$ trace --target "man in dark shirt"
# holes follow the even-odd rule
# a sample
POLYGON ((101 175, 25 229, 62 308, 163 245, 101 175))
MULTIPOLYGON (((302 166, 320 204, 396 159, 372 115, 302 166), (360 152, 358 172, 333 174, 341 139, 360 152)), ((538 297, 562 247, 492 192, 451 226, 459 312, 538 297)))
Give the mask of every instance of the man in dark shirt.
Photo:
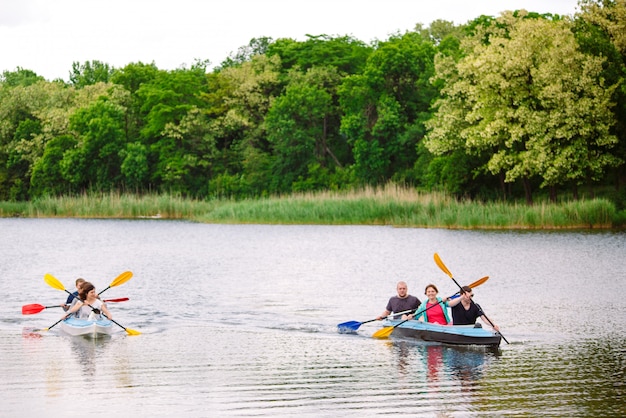
MULTIPOLYGON (((396 313, 410 311, 415 311, 422 302, 416 297, 408 294, 408 287, 405 281, 400 281, 397 285, 397 295, 390 298, 385 310, 377 319, 380 320, 388 316, 392 313, 396 313)), ((413 319, 413 314, 402 316, 402 319, 413 319)), ((395 315, 393 319, 398 319, 399 315, 395 315)))
MULTIPOLYGON (((448 300, 448 304, 452 311, 453 325, 472 325, 476 323, 476 319, 480 317, 485 324, 491 324, 484 315, 480 306, 472 301, 473 293, 469 286, 463 286, 461 290, 461 295, 459 298, 448 300)), ((499 331, 499 327, 495 324, 492 324, 494 330, 499 331)))

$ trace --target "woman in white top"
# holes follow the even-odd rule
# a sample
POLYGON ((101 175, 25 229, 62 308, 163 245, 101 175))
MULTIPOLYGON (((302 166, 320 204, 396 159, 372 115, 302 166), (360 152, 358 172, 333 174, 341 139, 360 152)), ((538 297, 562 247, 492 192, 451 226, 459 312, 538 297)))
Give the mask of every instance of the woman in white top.
POLYGON ((105 303, 102 302, 98 297, 94 285, 89 282, 84 282, 81 286, 79 294, 79 300, 67 312, 66 318, 75 312, 78 319, 101 319, 100 312, 104 313, 108 319, 112 319, 112 316, 108 310, 105 303))

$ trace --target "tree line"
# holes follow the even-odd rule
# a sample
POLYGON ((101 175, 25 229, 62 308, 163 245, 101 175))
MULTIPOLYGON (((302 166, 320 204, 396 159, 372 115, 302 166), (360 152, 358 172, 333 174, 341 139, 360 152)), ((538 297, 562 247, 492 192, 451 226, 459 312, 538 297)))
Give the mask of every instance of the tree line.
POLYGON ((427 190, 445 190, 457 196, 487 199, 525 199, 529 204, 539 189, 554 199, 563 191, 577 198, 581 185, 592 190, 607 190, 626 201, 620 187, 625 181, 626 141, 626 3, 622 0, 582 0, 579 13, 572 17, 523 11, 503 12, 499 17, 481 16, 461 26, 442 20, 368 44, 349 36, 307 36, 306 40, 255 38, 210 71, 210 62, 198 60, 188 67, 167 71, 139 61, 118 69, 99 61, 72 64, 69 81, 46 79, 23 67, 0 75, 0 200, 22 200, 95 191, 113 191, 137 193, 170 192, 193 198, 229 197, 238 198, 318 190, 336 190, 395 182, 427 190))

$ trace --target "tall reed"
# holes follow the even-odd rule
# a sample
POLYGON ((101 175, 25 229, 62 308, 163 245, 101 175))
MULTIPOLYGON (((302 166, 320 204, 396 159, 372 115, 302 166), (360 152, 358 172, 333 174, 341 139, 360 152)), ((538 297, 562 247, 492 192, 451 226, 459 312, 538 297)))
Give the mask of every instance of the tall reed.
POLYGON ((502 229, 506 228, 523 229, 598 228, 611 228, 616 214, 615 206, 609 201, 604 199, 584 200, 555 204, 544 202, 531 206, 519 203, 491 202, 487 203, 469 200, 458 201, 445 193, 423 193, 415 190, 394 185, 388 185, 382 188, 366 188, 361 191, 305 193, 288 196, 246 200, 239 202, 220 202, 213 210, 198 217, 199 221, 210 222, 337 224, 361 224, 440 228, 479 229, 502 229))
POLYGON ((114 193, 86 194, 76 196, 54 197, 45 197, 24 203, 0 202, 0 216, 49 217, 94 218, 153 218, 188 219, 211 210, 213 204, 210 202, 187 199, 177 195, 165 194, 138 195, 114 193))
POLYGON ((226 199, 204 201, 190 199, 171 194, 134 195, 114 193, 90 194, 68 197, 47 197, 28 202, 0 202, 0 216, 100 218, 149 218, 182 219, 211 223, 315 224, 340 224, 387 225, 411 227, 477 229, 550 229, 573 228, 612 228, 622 214, 617 214, 614 204, 604 199, 582 200, 556 204, 543 202, 530 206, 518 203, 457 200, 445 193, 427 193, 392 184, 381 187, 366 187, 360 190, 314 192, 237 201, 226 199))

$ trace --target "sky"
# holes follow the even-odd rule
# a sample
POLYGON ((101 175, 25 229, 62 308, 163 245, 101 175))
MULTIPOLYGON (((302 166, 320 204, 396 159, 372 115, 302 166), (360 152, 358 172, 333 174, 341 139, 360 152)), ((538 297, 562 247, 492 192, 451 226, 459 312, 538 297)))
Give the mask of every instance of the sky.
POLYGON ((209 60, 211 66, 217 66, 226 58, 254 38, 269 37, 273 39, 286 38, 303 41, 307 35, 351 36, 366 43, 387 39, 390 35, 413 30, 418 23, 427 27, 432 21, 440 19, 462 24, 481 15, 498 16, 505 10, 525 9, 533 12, 572 15, 577 12, 577 0, 213 0, 4 0, 0 0, 0 73, 21 68, 31 70, 48 80, 61 79, 68 81, 73 62, 99 61, 119 68, 131 63, 154 63, 159 69, 168 70, 190 66, 198 60, 209 60))

